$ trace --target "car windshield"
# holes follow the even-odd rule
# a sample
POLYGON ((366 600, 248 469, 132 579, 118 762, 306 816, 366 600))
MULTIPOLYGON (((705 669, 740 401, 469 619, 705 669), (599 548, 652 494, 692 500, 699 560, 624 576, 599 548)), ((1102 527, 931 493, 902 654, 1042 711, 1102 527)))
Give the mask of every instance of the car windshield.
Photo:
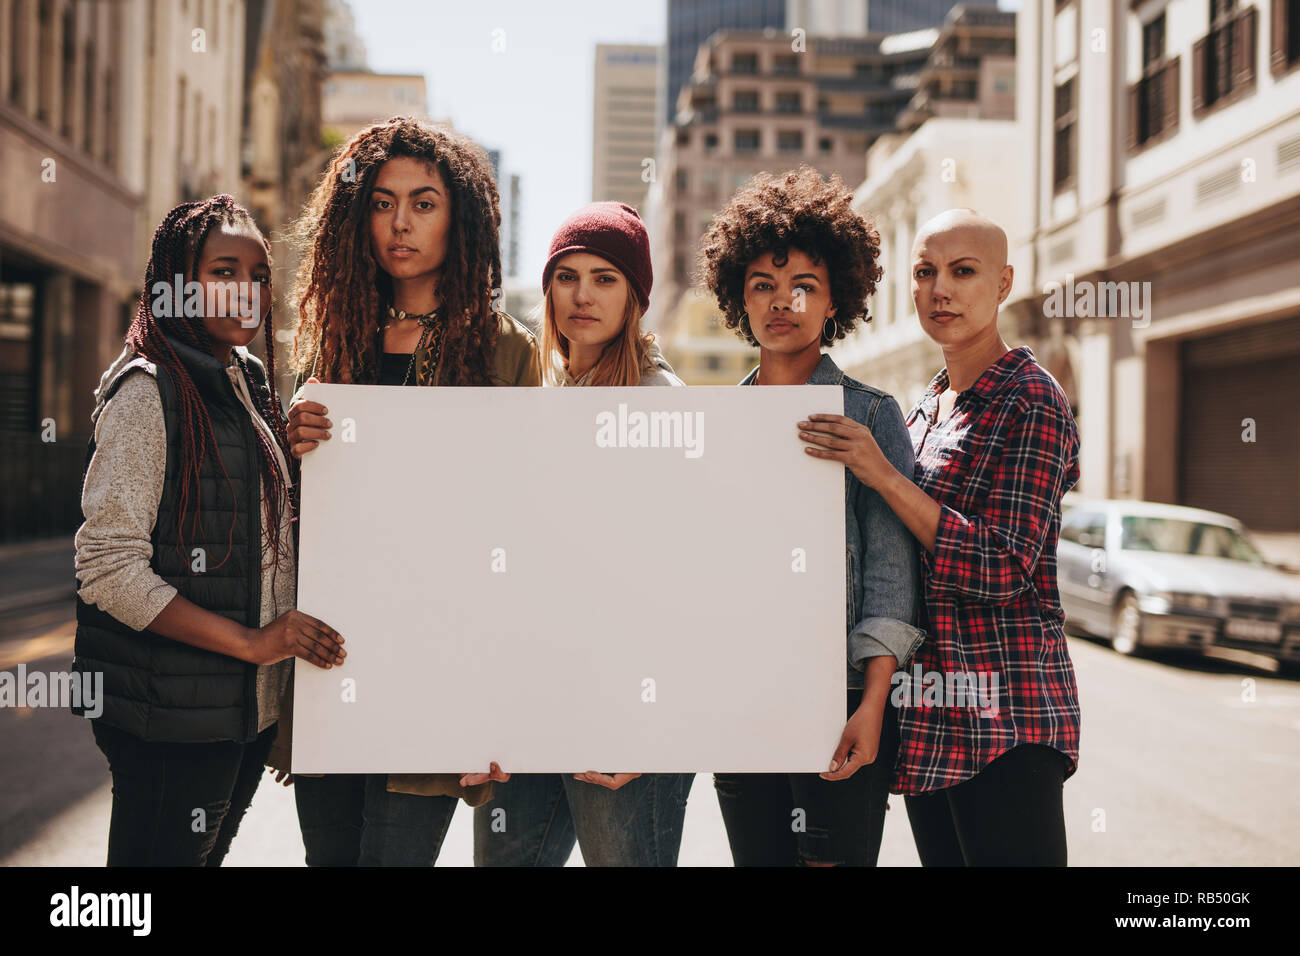
POLYGON ((1121 549, 1213 557, 1261 564, 1265 561, 1248 539, 1232 528, 1215 524, 1167 518, 1129 515, 1122 518, 1121 549))

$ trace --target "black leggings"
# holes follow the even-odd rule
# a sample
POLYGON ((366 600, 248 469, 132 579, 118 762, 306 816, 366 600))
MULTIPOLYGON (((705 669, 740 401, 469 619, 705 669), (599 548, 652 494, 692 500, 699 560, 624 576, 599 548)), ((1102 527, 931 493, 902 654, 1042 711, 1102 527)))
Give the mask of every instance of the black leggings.
POLYGON ((974 777, 952 787, 905 797, 907 812, 922 866, 1066 866, 1067 852, 1063 811, 1063 783, 1068 758, 1053 748, 1036 744, 1021 744, 1002 754, 974 777))
MULTIPOLYGON (((877 759, 845 780, 827 781, 815 773, 715 773, 715 786, 735 866, 779 867, 817 865, 876 866, 882 837, 890 779, 898 744, 896 708, 886 704, 877 759)), ((847 692, 846 715, 852 717, 861 699, 862 689, 852 689, 847 692)))
POLYGON ((248 744, 232 742, 184 743, 148 742, 97 720, 91 724, 96 742, 109 761, 113 787, 107 862, 109 866, 220 866, 258 786, 276 730, 274 724, 248 744))

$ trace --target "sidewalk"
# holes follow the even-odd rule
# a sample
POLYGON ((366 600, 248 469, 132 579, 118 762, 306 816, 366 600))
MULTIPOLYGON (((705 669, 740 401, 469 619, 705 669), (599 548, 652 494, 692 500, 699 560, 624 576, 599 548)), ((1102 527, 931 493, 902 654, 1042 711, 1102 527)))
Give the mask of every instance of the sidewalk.
POLYGON ((74 561, 75 549, 73 536, 68 536, 0 546, 0 615, 74 597, 77 588, 74 561))

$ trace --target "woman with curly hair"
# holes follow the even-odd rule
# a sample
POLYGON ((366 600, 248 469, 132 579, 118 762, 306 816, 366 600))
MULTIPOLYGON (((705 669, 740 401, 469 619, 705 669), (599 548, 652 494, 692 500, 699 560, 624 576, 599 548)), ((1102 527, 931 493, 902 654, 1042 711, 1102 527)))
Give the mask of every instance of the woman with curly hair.
POLYGON ((220 866, 258 785, 276 731, 293 655, 325 668, 344 662, 343 639, 327 625, 295 610, 296 556, 292 531, 294 467, 274 383, 270 248, 248 212, 227 194, 175 206, 156 229, 138 308, 122 353, 100 378, 82 497, 83 523, 76 534, 77 614, 74 671, 103 677, 102 694, 92 708, 75 708, 93 719, 94 738, 108 761, 114 784, 107 862, 109 866, 220 866), (247 348, 262 328, 270 373, 247 348))
MULTIPOLYGON (((297 230, 305 245, 295 294, 300 312, 294 350, 297 369, 309 381, 406 386, 535 386, 541 384, 536 343, 531 333, 495 306, 501 283, 498 194, 486 154, 466 137, 410 118, 398 117, 359 131, 339 152, 311 198, 297 230)), ((491 797, 491 781, 507 779, 493 763, 490 774, 349 774, 297 778, 296 797, 309 865, 433 865, 459 798, 474 806, 491 797)), ((293 455, 300 457, 330 437, 329 409, 318 403, 298 400, 291 406, 288 435, 293 455)))
MULTIPOLYGON (((876 865, 897 741, 895 714, 887 705, 894 671, 910 657, 925 635, 914 624, 919 597, 919 572, 915 542, 881 497, 845 469, 846 563, 851 581, 846 608, 846 726, 826 772, 819 774, 715 774, 715 783, 734 861, 738 866, 876 865)), ((700 269, 703 283, 716 298, 726 326, 760 349, 760 363, 740 385, 834 384, 843 388, 845 418, 872 432, 889 461, 906 474, 913 466, 912 447, 899 405, 890 395, 845 376, 824 349, 868 319, 865 302, 880 277, 878 233, 851 208, 852 195, 837 177, 825 183, 815 169, 803 167, 780 176, 759 173, 716 215, 701 244, 700 269)))

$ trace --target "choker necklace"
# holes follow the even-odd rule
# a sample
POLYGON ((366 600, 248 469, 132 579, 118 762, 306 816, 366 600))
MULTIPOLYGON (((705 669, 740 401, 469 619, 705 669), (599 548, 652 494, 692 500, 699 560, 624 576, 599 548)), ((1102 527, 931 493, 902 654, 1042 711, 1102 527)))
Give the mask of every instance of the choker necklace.
POLYGON ((430 312, 422 314, 409 314, 404 311, 397 310, 391 305, 387 307, 388 321, 381 324, 381 329, 386 327, 393 322, 408 319, 415 320, 426 329, 434 326, 441 315, 441 307, 436 308, 430 312))

